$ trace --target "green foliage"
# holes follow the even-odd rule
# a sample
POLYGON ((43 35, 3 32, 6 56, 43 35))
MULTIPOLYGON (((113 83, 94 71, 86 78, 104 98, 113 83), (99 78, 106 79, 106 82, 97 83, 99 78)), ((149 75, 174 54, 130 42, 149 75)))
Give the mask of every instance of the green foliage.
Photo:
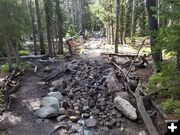
POLYGON ((24 41, 24 38, 26 35, 30 30, 29 17, 30 19, 29 14, 27 8, 26 1, 22 0, 0 0, 0 37, 0 48, 3 44, 4 46, 4 38, 8 36, 14 45, 20 44, 23 39, 24 41))
POLYGON ((19 55, 22 56, 30 55, 31 54, 30 51, 25 50, 21 50, 20 52, 19 50, 19 55))
POLYGON ((70 25, 67 32, 65 37, 67 38, 72 37, 77 35, 77 33, 75 31, 74 27, 71 25, 70 25))
POLYGON ((169 90, 167 91, 170 91, 171 95, 168 96, 175 98, 176 99, 180 99, 180 74, 177 70, 173 60, 169 60, 169 61, 164 62, 161 67, 162 69, 160 73, 153 74, 150 78, 148 83, 148 87, 150 91, 155 90, 157 90, 158 87, 161 86, 161 88, 165 88, 169 90))
POLYGON ((168 113, 174 113, 178 115, 180 115, 180 101, 176 100, 175 100, 171 98, 172 99, 167 99, 165 102, 161 103, 161 106, 164 111, 168 113))
MULTIPOLYGON (((33 65, 26 62, 22 62, 19 64, 15 64, 11 65, 14 67, 12 68, 18 68, 16 69, 23 70, 24 69, 28 71, 32 70, 33 66, 33 65)), ((3 65, 0 67, 0 72, 5 73, 3 72, 8 72, 8 68, 9 70, 8 65, 7 63, 3 65)))

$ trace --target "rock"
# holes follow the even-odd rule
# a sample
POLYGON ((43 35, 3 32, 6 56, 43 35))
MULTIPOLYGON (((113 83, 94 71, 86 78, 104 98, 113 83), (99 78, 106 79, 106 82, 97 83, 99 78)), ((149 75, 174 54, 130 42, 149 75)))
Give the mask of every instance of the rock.
POLYGON ((109 128, 113 128, 113 125, 108 121, 104 123, 106 124, 105 125, 109 128))
POLYGON ((56 80, 51 83, 52 86, 63 86, 63 79, 58 79, 60 80, 56 80))
POLYGON ((74 95, 71 91, 68 95, 69 98, 73 98, 74 96, 74 95))
POLYGON ((49 118, 58 116, 58 112, 54 107, 50 106, 47 106, 43 107, 38 110, 37 111, 36 113, 37 117, 44 118, 49 118))
POLYGON ((94 100, 90 100, 88 105, 89 105, 90 108, 93 108, 95 105, 96 104, 94 100))
POLYGON ((97 120, 93 118, 88 118, 90 119, 85 120, 85 126, 89 128, 96 128, 98 124, 97 120))
POLYGON ((66 109, 70 107, 69 106, 68 101, 63 101, 61 105, 63 107, 66 109))
POLYGON ((37 117, 36 122, 39 126, 43 121, 43 119, 39 118, 38 119, 37 117))
POLYGON ((57 122, 60 122, 66 119, 68 117, 66 115, 62 115, 56 118, 57 122))
POLYGON ((59 114, 62 115, 68 114, 67 113, 66 109, 62 107, 62 108, 59 109, 59 114))
POLYGON ((117 92, 121 92, 124 88, 123 84, 121 83, 119 83, 118 79, 117 79, 115 70, 114 70, 112 67, 108 76, 107 75, 106 84, 109 92, 113 94, 117 92))
POLYGON ((68 110, 67 108, 67 112, 68 116, 72 116, 75 115, 75 111, 74 110, 69 108, 68 110))
POLYGON ((117 98, 117 96, 119 96, 124 99, 129 100, 129 96, 128 92, 124 91, 120 92, 119 92, 115 94, 117 98))
POLYGON ((140 131, 138 135, 148 135, 147 131, 143 130, 141 131, 140 131))
POLYGON ((79 119, 79 117, 77 116, 70 116, 69 119, 73 122, 77 122, 79 119))
POLYGON ((89 118, 90 116, 90 114, 88 113, 83 113, 82 116, 84 118, 89 118))
POLYGON ((82 111, 85 112, 89 112, 90 110, 89 106, 83 106, 82 111))
POLYGON ((42 106, 46 107, 51 106, 54 108, 55 108, 58 112, 60 107, 59 104, 59 100, 55 97, 45 97, 42 99, 42 103, 41 101, 42 106))
POLYGON ((100 110, 95 107, 95 109, 94 107, 91 111, 94 115, 98 115, 100 111, 100 110))
POLYGON ((46 69, 43 70, 43 72, 48 72, 48 73, 52 71, 54 69, 48 66, 44 68, 46 69))
POLYGON ((40 81, 42 82, 37 82, 38 85, 42 86, 46 84, 44 81, 40 81))
POLYGON ((51 92, 47 94, 49 95, 47 96, 53 97, 55 97, 60 101, 64 100, 63 99, 63 97, 61 93, 59 92, 51 92))
POLYGON ((118 96, 114 99, 114 103, 115 107, 127 117, 132 120, 136 120, 137 118, 137 116, 136 109, 129 103, 130 102, 124 99, 119 96, 118 96))
POLYGON ((79 112, 81 111, 76 110, 75 109, 75 114, 78 115, 82 114, 79 112))

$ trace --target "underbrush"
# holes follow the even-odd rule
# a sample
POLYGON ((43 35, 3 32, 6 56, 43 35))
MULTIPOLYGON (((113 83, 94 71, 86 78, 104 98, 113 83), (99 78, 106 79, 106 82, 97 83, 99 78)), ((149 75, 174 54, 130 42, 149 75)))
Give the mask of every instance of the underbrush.
POLYGON ((172 114, 174 114, 179 117, 180 115, 180 72, 176 70, 176 65, 174 60, 168 60, 163 63, 161 67, 161 72, 153 74, 150 78, 147 87, 148 85, 148 91, 151 92, 159 90, 157 89, 162 89, 156 96, 156 98, 160 104, 162 109, 166 112, 172 114))
MULTIPOLYGON (((27 71, 28 71, 32 70, 33 66, 32 64, 26 62, 22 62, 18 64, 13 64, 12 67, 19 70, 23 70, 23 69, 27 71)), ((8 72, 8 68, 9 70, 7 62, 5 65, 4 63, 1 67, 0 65, 0 73, 8 72)))
POLYGON ((31 54, 30 51, 25 50, 21 50, 20 52, 19 50, 19 55, 22 56, 30 55, 31 54))

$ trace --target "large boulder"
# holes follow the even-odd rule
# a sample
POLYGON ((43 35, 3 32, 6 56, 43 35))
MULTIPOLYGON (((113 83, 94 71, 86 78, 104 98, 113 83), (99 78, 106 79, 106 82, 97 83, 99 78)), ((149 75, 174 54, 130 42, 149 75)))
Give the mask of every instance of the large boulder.
POLYGON ((59 115, 58 112, 54 107, 50 106, 44 106, 46 107, 42 107, 38 110, 37 110, 36 114, 38 116, 36 117, 45 118, 55 117, 59 115))
POLYGON ((55 97, 60 101, 64 100, 63 99, 63 95, 59 92, 52 92, 48 93, 48 96, 51 97, 55 97))
POLYGON ((41 105, 42 103, 42 106, 46 107, 50 106, 54 108, 55 108, 58 112, 60 107, 58 98, 54 97, 44 97, 42 100, 41 105))
POLYGON ((136 120, 137 119, 137 115, 136 110, 131 104, 130 102, 124 99, 119 96, 117 96, 114 100, 114 104, 117 109, 123 114, 127 117, 132 120, 136 120))

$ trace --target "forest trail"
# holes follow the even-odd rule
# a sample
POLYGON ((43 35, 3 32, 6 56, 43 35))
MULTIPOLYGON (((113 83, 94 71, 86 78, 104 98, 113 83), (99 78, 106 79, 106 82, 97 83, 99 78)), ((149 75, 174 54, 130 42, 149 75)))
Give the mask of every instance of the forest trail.
MULTIPOLYGON (((8 118, 7 122, 9 125, 0 130, 0 135, 48 135, 62 122, 58 123, 55 119, 41 119, 36 117, 35 112, 40 106, 41 99, 46 96, 49 91, 50 86, 45 86, 47 85, 42 84, 42 78, 50 74, 42 71, 49 65, 53 70, 52 72, 56 72, 60 66, 68 64, 73 60, 80 61, 81 64, 86 64, 81 67, 77 67, 80 69, 80 74, 84 74, 84 69, 81 70, 85 66, 90 63, 91 68, 93 70, 99 67, 102 68, 100 72, 104 70, 104 71, 111 66, 102 58, 101 54, 102 50, 102 46, 100 44, 100 39, 94 39, 87 44, 86 45, 83 54, 79 56, 75 56, 71 58, 63 60, 63 62, 59 63, 57 62, 53 64, 49 63, 44 65, 42 64, 37 73, 33 73, 29 72, 22 76, 21 87, 12 96, 12 100, 10 110, 3 114, 3 118, 8 118)), ((78 133, 74 132, 70 133, 65 129, 61 129, 52 134, 55 135, 95 135, 93 134, 102 135, 113 135, 111 134, 120 135, 125 135, 129 134, 138 135, 141 131, 145 130, 145 125, 141 122, 133 122, 124 117, 123 118, 121 114, 118 119, 123 123, 125 129, 120 128, 116 128, 115 125, 113 129, 105 128, 101 128, 89 130, 84 129, 76 123, 71 123, 71 126, 75 127, 75 129, 79 131, 78 133)), ((112 108, 112 102, 111 97, 108 101, 107 108, 112 108)), ((61 78, 68 78, 70 75, 62 74, 61 78)), ((144 72, 149 72, 149 69, 145 69, 144 72)), ((109 116, 112 120, 114 116, 109 116)), ((71 85, 73 82, 67 82, 71 85)), ((78 77, 80 76, 75 75, 78 77)), ((52 80, 49 81, 52 82, 52 80)))

